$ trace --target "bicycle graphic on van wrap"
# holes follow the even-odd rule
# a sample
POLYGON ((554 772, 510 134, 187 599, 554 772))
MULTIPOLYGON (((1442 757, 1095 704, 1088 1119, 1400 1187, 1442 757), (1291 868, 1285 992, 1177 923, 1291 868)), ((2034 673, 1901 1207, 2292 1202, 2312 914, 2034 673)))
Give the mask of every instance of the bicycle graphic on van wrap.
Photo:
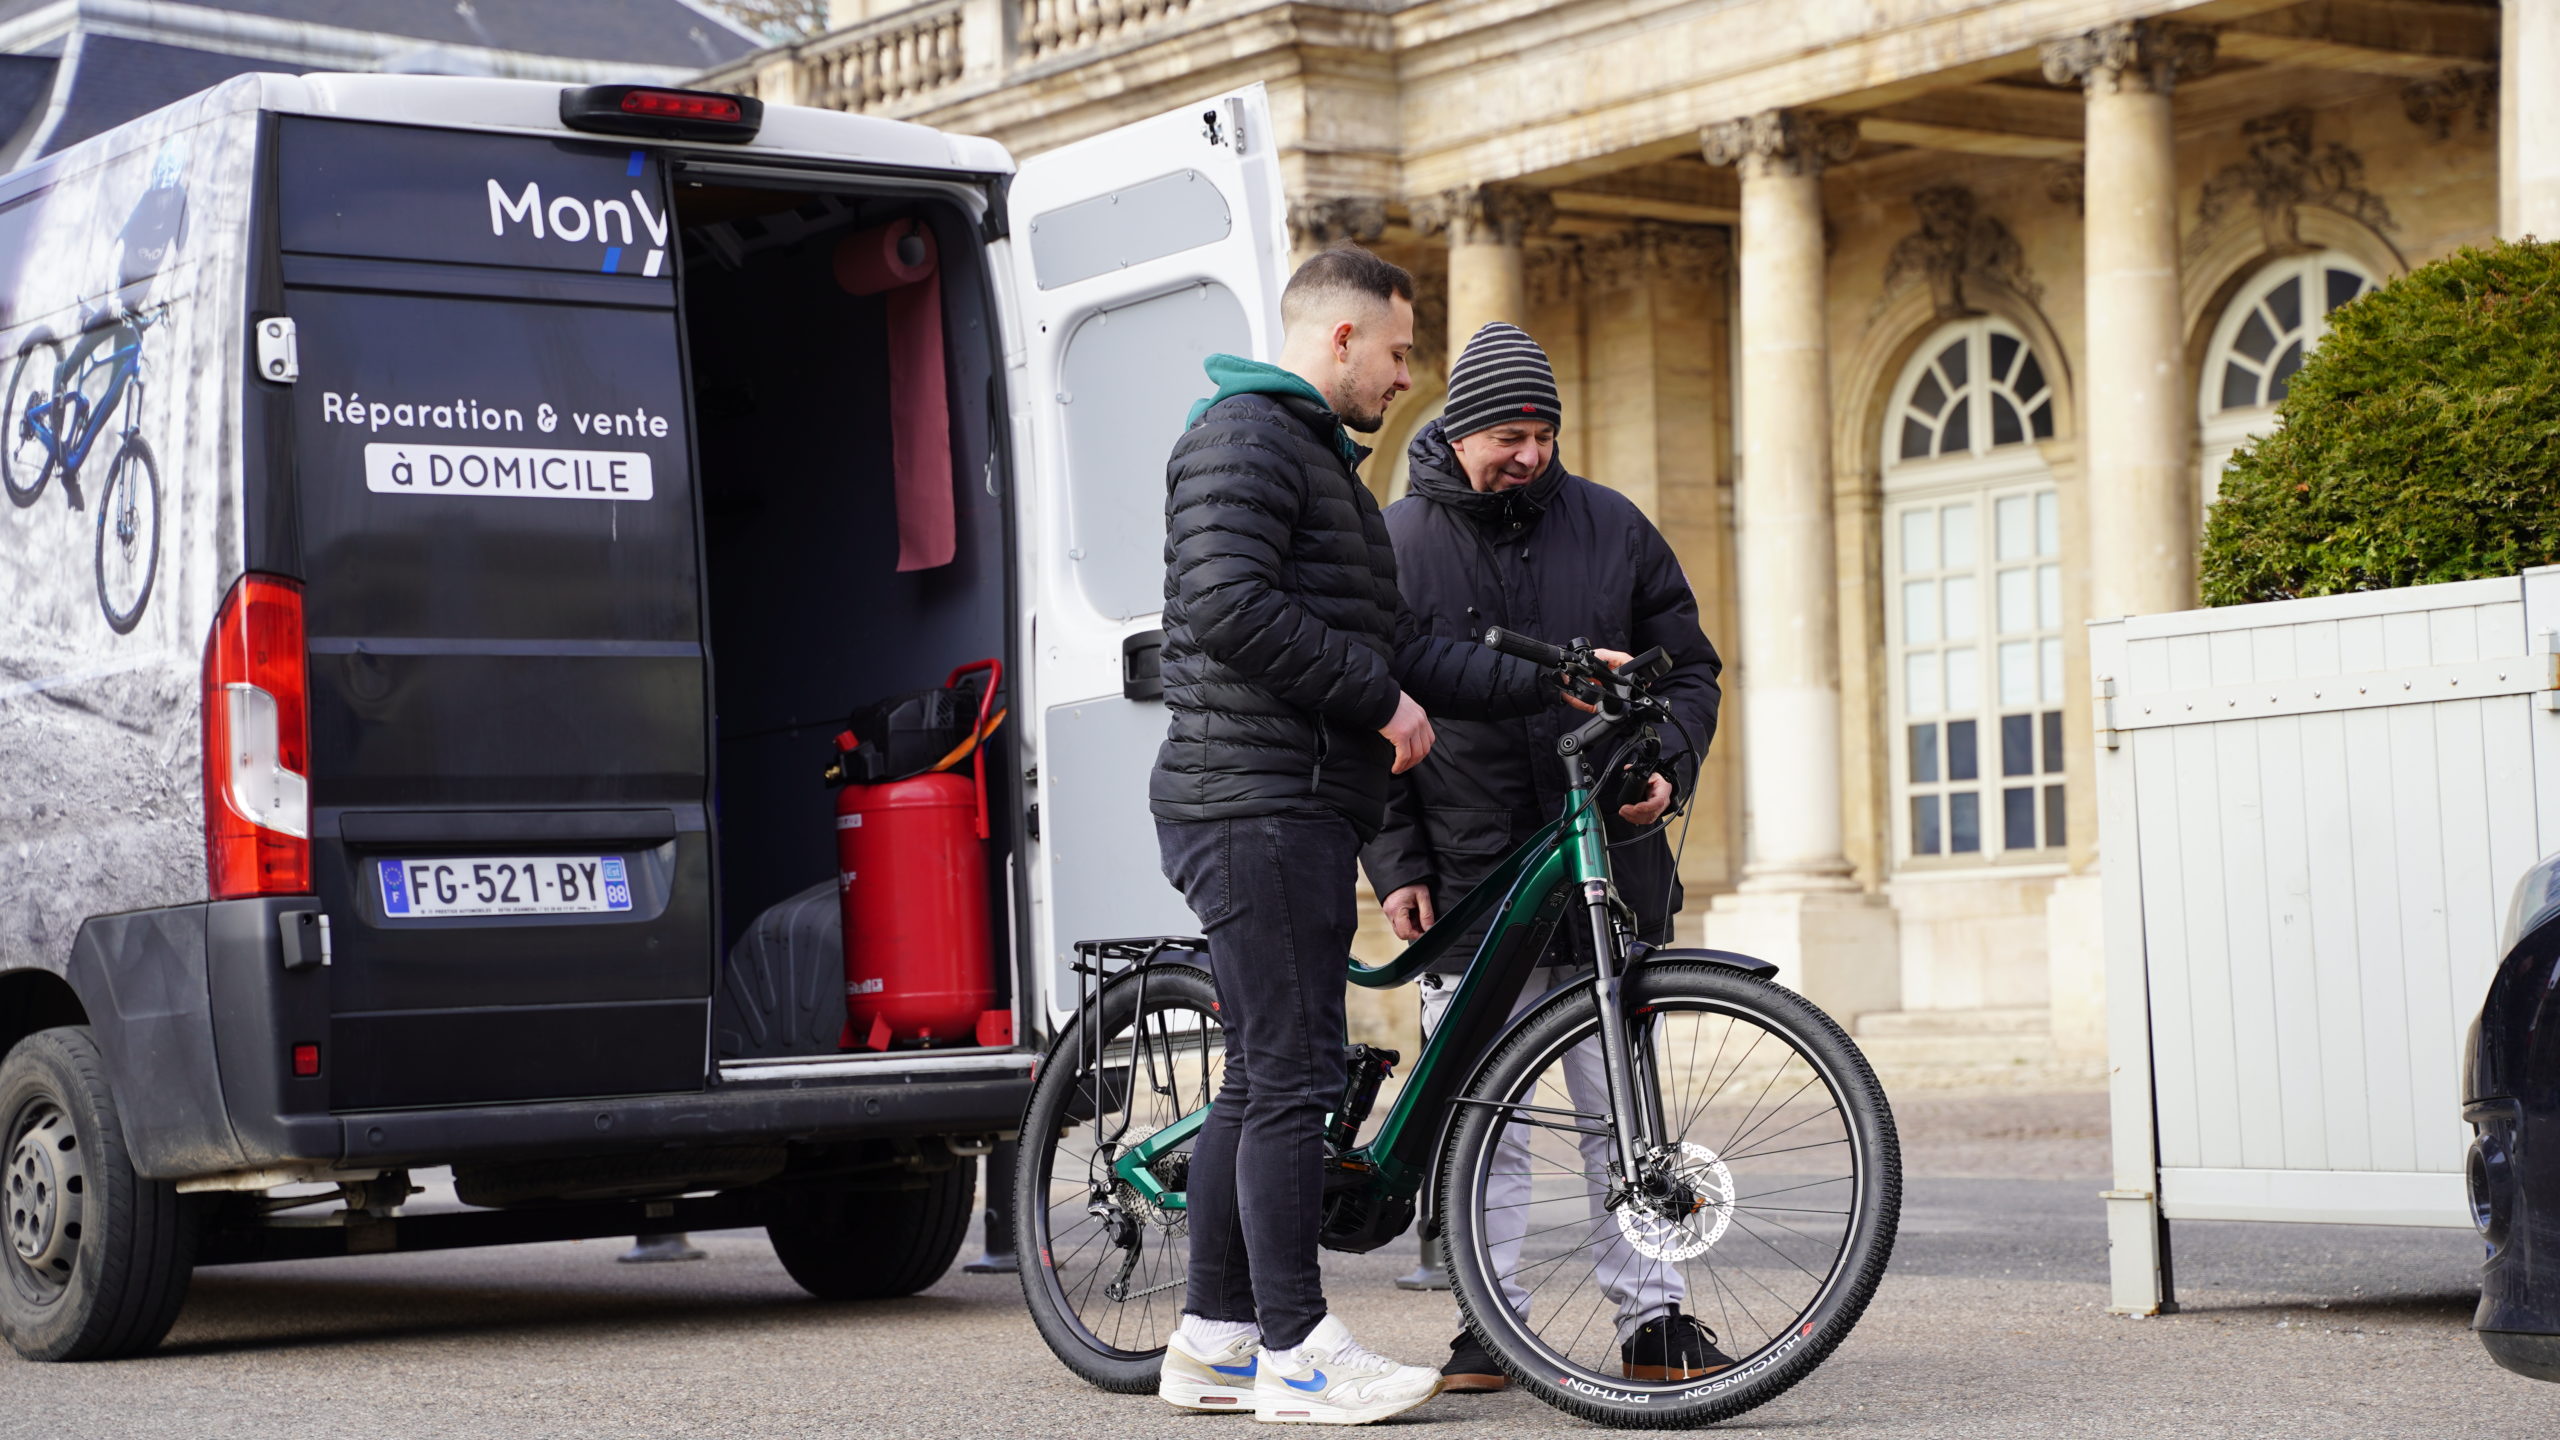
POLYGON ((94 561, 98 599, 109 626, 119 634, 130 632, 140 620, 155 582, 160 533, 160 481, 154 454, 134 423, 142 388, 141 351, 144 332, 166 315, 165 309, 128 316, 82 334, 68 349, 40 330, 20 350, 10 369, 1 416, 9 429, 0 446, 0 484, 16 507, 32 506, 58 470, 66 500, 74 511, 86 508, 79 473, 101 440, 112 435, 117 443, 97 503, 94 561), (120 411, 126 424, 114 427, 120 411))

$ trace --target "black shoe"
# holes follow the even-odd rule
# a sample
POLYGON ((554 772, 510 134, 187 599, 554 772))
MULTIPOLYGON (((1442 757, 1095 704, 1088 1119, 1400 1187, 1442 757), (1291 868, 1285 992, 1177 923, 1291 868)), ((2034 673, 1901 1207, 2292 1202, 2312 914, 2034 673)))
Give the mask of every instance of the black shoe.
POLYGON ((1695 1318, 1681 1313, 1675 1304, 1669 1313, 1645 1323, 1622 1347, 1622 1370, 1626 1378, 1647 1381, 1683 1381, 1710 1375, 1736 1362, 1717 1348, 1715 1333, 1695 1318))
POLYGON ((1491 1392, 1507 1388, 1509 1380, 1471 1331, 1463 1332, 1452 1342, 1450 1359, 1442 1369, 1442 1392, 1491 1392))

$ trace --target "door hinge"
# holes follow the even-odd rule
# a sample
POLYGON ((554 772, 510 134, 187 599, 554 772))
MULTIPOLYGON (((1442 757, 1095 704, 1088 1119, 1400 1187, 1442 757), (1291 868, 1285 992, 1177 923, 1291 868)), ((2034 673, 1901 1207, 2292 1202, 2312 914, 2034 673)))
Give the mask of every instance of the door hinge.
POLYGON ((332 964, 330 917, 323 911, 290 911, 280 916, 281 925, 282 967, 289 972, 332 964))
POLYGON ((262 378, 281 384, 295 383, 299 376, 297 334, 295 322, 289 317, 276 316, 260 320, 256 325, 256 361, 258 371, 262 378))

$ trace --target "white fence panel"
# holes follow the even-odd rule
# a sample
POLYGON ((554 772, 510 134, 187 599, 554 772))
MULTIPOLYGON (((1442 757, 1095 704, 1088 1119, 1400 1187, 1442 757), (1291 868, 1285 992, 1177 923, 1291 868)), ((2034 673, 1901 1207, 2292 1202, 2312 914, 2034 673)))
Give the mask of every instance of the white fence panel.
POLYGON ((2213 1218, 2467 1226, 2457 1071, 2462 1040, 2495 966, 2505 904, 2516 880, 2560 839, 2560 568, 2516 577, 2102 622, 2092 624, 2117 1156, 2110 1201, 2118 1309, 2151 1310, 2167 1298, 2166 1221, 2213 1218))

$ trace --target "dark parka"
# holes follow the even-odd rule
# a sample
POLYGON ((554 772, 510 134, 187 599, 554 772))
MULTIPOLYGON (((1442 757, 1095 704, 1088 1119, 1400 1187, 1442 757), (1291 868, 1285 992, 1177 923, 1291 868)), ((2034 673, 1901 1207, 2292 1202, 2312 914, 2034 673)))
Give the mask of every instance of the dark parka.
POLYGON ((1150 783, 1151 811, 1159 820, 1200 821, 1327 808, 1350 819, 1364 840, 1377 832, 1385 815, 1394 748, 1378 731, 1394 717, 1400 688, 1434 716, 1514 717, 1547 707, 1557 691, 1548 673, 1457 638, 1425 635, 1399 597, 1394 549, 1376 502, 1351 468, 1359 454, 1324 405, 1287 393, 1244 393, 1224 397, 1204 410, 1177 444, 1168 465, 1166 580, 1162 668, 1170 727, 1150 783))
MULTIPOLYGON (((1721 660, 1703 632, 1689 584, 1666 540, 1635 504, 1618 493, 1565 472, 1559 456, 1538 480, 1509 493, 1477 494, 1435 420, 1408 449, 1412 492, 1385 511, 1404 599, 1429 634, 1459 638, 1499 625, 1560 644, 1576 637, 1633 654, 1661 645, 1674 667, 1656 686, 1702 747, 1715 734, 1721 660)), ((1555 740, 1586 717, 1559 706, 1521 719, 1435 721, 1438 742, 1428 760, 1399 779, 1388 823, 1362 856, 1380 899, 1406 884, 1430 883, 1436 910, 1445 914, 1503 855, 1561 810, 1566 778, 1555 740)), ((1619 887, 1651 940, 1662 941, 1680 902, 1668 842, 1659 834, 1612 852, 1619 887)), ((1686 780, 1700 759, 1677 726, 1660 727, 1665 765, 1686 780)), ((1612 812, 1607 820, 1613 841, 1636 833, 1612 812)))

